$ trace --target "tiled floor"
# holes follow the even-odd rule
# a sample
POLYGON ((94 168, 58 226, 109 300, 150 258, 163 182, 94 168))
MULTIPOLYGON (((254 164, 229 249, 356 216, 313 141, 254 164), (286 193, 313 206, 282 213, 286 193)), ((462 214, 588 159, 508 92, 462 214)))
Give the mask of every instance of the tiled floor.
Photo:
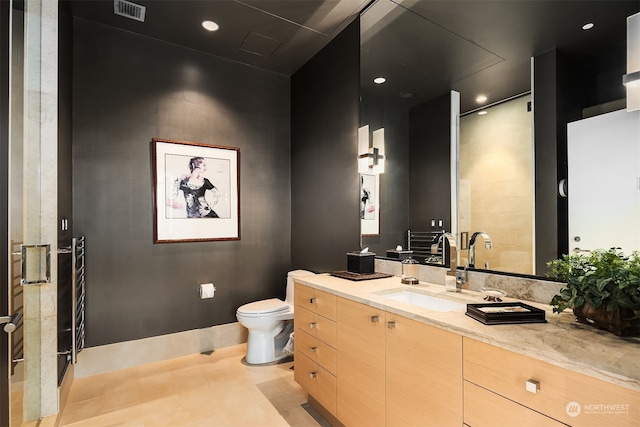
POLYGON ((74 380, 67 403, 59 417, 58 426, 89 427, 123 426, 148 427, 178 427, 195 426, 218 427, 236 426, 240 427, 321 426, 301 405, 306 402, 306 395, 293 378, 292 362, 263 366, 250 366, 243 363, 245 344, 217 350, 210 355, 194 355, 74 380))

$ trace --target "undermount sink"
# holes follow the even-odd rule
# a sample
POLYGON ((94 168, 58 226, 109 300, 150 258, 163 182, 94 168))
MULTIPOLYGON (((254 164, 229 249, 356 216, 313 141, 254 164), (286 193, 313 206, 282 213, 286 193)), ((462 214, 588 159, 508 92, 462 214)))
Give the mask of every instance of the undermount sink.
POLYGON ((466 305, 461 303, 453 302, 442 298, 434 297, 418 292, 410 290, 401 290, 399 291, 390 293, 380 294, 382 297, 409 304, 436 311, 444 312, 453 311, 466 311, 466 305))

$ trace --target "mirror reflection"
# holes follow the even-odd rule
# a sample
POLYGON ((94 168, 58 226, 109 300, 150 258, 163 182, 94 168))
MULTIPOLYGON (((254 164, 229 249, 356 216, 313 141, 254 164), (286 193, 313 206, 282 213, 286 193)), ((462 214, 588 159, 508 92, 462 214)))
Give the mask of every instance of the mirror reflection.
POLYGON ((566 124, 599 112, 623 108, 625 93, 620 80, 626 69, 626 18, 640 10, 638 1, 602 1, 580 2, 550 1, 493 2, 477 1, 438 2, 411 0, 400 1, 378 0, 361 15, 361 126, 368 125, 372 131, 384 127, 386 159, 385 172, 379 179, 379 233, 362 236, 362 243, 380 257, 400 244, 406 249, 409 230, 430 233, 454 232, 458 241, 459 265, 469 264, 469 242, 474 233, 482 231, 490 236, 491 248, 486 248, 482 234, 474 246, 475 268, 543 277, 545 262, 568 252, 567 200, 558 195, 558 182, 567 177, 566 124), (556 61, 553 78, 531 76, 535 65, 547 60, 550 51, 556 61), (539 127, 551 123, 558 129, 544 129, 557 137, 552 156, 546 156, 540 144, 548 144, 548 135, 541 135, 539 127), (451 90, 460 93, 460 127, 451 126, 451 90), (552 114, 547 108, 534 109, 555 90, 558 94, 552 114), (582 30, 583 23, 594 20, 596 32, 582 30), (549 93, 532 92, 532 79, 541 88, 549 93), (451 135, 459 137, 459 148, 452 145, 451 135), (376 77, 385 77, 384 84, 373 83, 376 77), (460 174, 451 179, 451 172, 457 168, 460 174))
POLYGON ((461 253, 461 265, 472 265, 476 268, 480 268, 524 274, 534 274, 534 190, 531 98, 528 94, 461 117, 460 128, 458 198, 458 228, 460 232, 461 246, 465 246, 467 234, 470 239, 475 231, 484 231, 492 240, 491 248, 487 248, 482 244, 475 244, 475 261, 471 262, 467 251, 461 253))

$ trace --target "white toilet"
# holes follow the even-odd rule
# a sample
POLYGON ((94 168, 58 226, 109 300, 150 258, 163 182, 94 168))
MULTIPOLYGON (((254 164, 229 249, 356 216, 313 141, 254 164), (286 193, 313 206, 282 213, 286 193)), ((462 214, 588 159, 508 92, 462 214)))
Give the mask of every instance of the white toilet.
POLYGON ((305 270, 295 270, 288 273, 287 278, 286 297, 285 301, 275 298, 258 301, 243 305, 237 309, 236 316, 240 324, 248 329, 248 335, 246 361, 249 364, 263 364, 276 361, 288 356, 283 350, 293 329, 294 305, 294 289, 293 278, 315 274, 305 270))

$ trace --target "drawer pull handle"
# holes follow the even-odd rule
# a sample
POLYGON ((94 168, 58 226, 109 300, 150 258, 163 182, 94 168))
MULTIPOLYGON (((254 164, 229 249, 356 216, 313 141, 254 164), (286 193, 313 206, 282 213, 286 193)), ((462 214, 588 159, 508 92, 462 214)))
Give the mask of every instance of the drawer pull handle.
POLYGON ((379 316, 377 315, 375 315, 370 317, 371 323, 378 323, 379 321, 379 316))
POLYGON ((535 394, 540 390, 540 382, 536 380, 530 379, 529 378, 526 382, 525 387, 526 391, 535 394))
POLYGON ((394 321, 389 321, 391 322, 387 322, 387 327, 388 329, 392 329, 396 327, 396 322, 394 321))
POLYGON ((311 372, 310 373, 310 377, 311 379, 315 379, 317 375, 317 372, 315 371, 311 372))
POLYGON ((314 329, 316 328, 316 324, 317 323, 313 322, 309 324, 310 329, 314 329))
POLYGON ((312 304, 316 303, 316 299, 317 298, 313 297, 309 299, 309 303, 312 304))
POLYGON ((317 347, 313 346, 315 347, 310 347, 310 352, 312 353, 316 353, 317 349, 317 347))

